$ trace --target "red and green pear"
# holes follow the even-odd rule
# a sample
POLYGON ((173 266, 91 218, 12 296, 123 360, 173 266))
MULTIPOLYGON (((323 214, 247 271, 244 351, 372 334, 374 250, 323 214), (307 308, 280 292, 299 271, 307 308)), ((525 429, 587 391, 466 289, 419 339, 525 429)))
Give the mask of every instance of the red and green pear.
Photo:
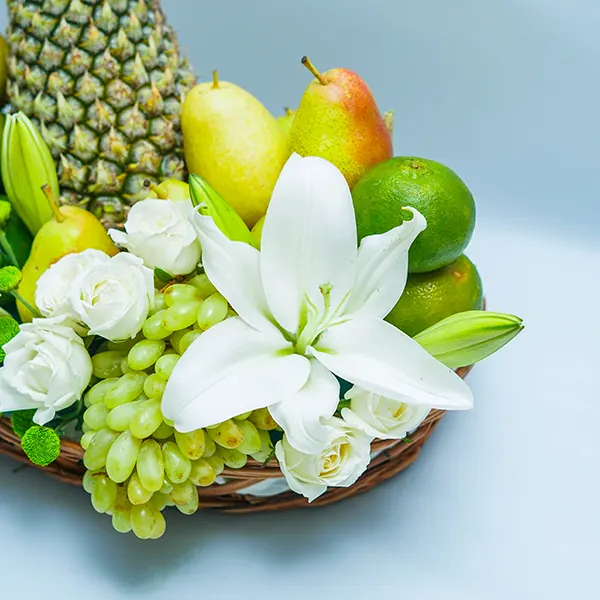
POLYGON ((291 150, 303 156, 317 156, 327 159, 340 169, 351 188, 365 172, 374 166, 392 157, 393 151, 391 134, 371 92, 364 80, 354 72, 343 68, 336 68, 320 73, 305 56, 302 61, 315 77, 305 91, 293 121, 290 133, 291 150))

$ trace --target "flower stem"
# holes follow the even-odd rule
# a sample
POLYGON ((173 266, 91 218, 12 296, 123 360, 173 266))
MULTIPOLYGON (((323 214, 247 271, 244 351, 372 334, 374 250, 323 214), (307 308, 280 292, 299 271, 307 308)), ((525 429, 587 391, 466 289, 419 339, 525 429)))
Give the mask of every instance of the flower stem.
POLYGON ((41 318, 42 316, 37 309, 33 306, 26 300, 24 299, 22 295, 17 292, 16 290, 12 290, 10 293, 26 308, 31 312, 33 316, 37 318, 41 318))
POLYGON ((5 232, 0 230, 0 246, 5 253, 6 253, 8 258, 12 265, 16 266, 17 268, 21 268, 20 267, 19 263, 9 242, 6 236, 5 232))

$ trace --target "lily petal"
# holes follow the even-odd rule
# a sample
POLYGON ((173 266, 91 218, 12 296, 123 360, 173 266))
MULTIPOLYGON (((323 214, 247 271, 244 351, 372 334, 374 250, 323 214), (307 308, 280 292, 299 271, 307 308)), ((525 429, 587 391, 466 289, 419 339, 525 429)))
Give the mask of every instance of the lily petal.
POLYGON ((426 220, 418 211, 409 207, 403 209, 413 212, 413 218, 383 234, 368 236, 362 239, 358 252, 357 269, 357 280, 345 311, 349 314, 356 313, 382 318, 391 311, 404 291, 408 273, 408 252, 411 245, 420 232, 426 228, 426 220))
POLYGON ((319 287, 328 284, 332 286, 330 297, 331 305, 336 308, 347 295, 354 282, 357 240, 355 218, 351 195, 345 179, 338 169, 326 160, 315 157, 302 158, 294 153, 285 165, 274 190, 266 216, 261 243, 261 270, 264 288, 270 309, 278 322, 290 332, 297 332, 302 321, 307 297, 321 312, 325 301, 319 287))
POLYGON ((365 389, 389 398, 405 402, 408 396, 412 404, 451 410, 470 409, 473 404, 473 396, 468 386, 458 375, 431 356, 414 340, 390 324, 379 319, 364 316, 355 318, 330 328, 322 334, 312 351, 314 356, 327 368, 340 377, 365 389))
POLYGON ((254 409, 266 407, 294 393, 304 385, 310 374, 309 359, 293 353, 293 347, 275 329, 269 334, 254 329, 239 318, 233 317, 211 328, 197 338, 181 357, 168 381, 163 397, 162 408, 165 417, 173 421, 178 432, 187 432, 219 423, 234 416, 254 409))
POLYGON ((327 419, 333 416, 338 406, 340 386, 336 378, 320 363, 314 359, 310 359, 311 371, 307 382, 300 390, 280 402, 269 407, 271 414, 275 420, 283 429, 287 436, 289 444, 299 451, 308 454, 313 454, 322 450, 329 437, 328 429, 321 422, 321 418, 327 419))
POLYGON ((272 318, 262 287, 260 272, 260 260, 258 250, 246 243, 231 240, 221 232, 211 217, 202 215, 195 209, 189 218, 196 231, 202 247, 202 260, 207 276, 219 291, 228 301, 237 313, 250 325, 261 330, 273 330, 272 318))

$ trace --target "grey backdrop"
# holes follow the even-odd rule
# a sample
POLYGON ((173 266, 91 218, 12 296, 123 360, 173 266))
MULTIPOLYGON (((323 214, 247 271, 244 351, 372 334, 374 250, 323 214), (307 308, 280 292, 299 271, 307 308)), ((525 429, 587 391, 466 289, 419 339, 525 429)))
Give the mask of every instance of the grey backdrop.
POLYGON ((325 509, 243 517, 203 514, 191 519, 172 513, 165 538, 152 544, 115 534, 107 518, 93 513, 86 496, 28 469, 13 475, 14 463, 0 458, 0 597, 37 597, 70 599, 131 598, 252 598, 398 598, 482 600, 593 599, 600 597, 597 563, 600 550, 599 484, 600 458, 598 370, 600 245, 598 239, 600 5, 598 0, 392 0, 218 1, 164 0, 165 9, 199 75, 206 78, 212 69, 256 94, 273 111, 295 105, 310 77, 298 62, 307 53, 321 69, 344 65, 364 75, 383 109, 396 108, 396 153, 431 157, 452 166, 474 191, 479 207, 478 228, 468 253, 480 267, 491 308, 521 314, 528 327, 512 346, 476 368, 470 379, 476 398, 475 411, 447 416, 413 468, 368 494, 325 509))

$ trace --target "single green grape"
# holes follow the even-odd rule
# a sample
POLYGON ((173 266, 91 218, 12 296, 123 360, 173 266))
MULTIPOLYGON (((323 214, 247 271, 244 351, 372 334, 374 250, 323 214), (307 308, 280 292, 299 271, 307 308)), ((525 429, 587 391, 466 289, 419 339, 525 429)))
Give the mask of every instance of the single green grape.
POLYGON ((216 478, 216 474, 213 468, 205 459, 202 458, 197 460, 192 461, 192 466, 189 479, 195 486, 207 487, 213 484, 216 478))
POLYGON ((215 293, 205 299, 197 314, 197 324, 203 331, 217 324, 226 318, 228 309, 228 304, 226 299, 218 293, 215 293))
POLYGON ((195 460, 203 456, 205 448, 205 434, 202 428, 189 433, 185 433, 175 432, 175 440, 181 451, 184 456, 191 460, 195 460))
POLYGON ((155 373, 148 376, 144 383, 143 389, 145 394, 150 398, 161 399, 163 395, 166 385, 166 381, 158 374, 155 373))
POLYGON ((155 440, 145 440, 142 445, 137 460, 137 473, 141 483, 148 490, 154 492, 158 492, 163 486, 165 472, 163 454, 160 446, 155 440))
POLYGON ((133 417, 141 407, 146 400, 138 400, 117 406, 109 412, 105 423, 113 430, 119 432, 126 431, 130 426, 131 421, 133 417))
POLYGON ((134 370, 142 371, 154 365, 161 356, 165 350, 165 342, 162 340, 152 340, 144 339, 136 344, 130 351, 127 357, 129 365, 134 370))
POLYGON ((132 529, 135 535, 141 539, 148 539, 152 537, 160 522, 164 522, 164 518, 161 513, 148 504, 141 505, 134 505, 131 510, 130 514, 132 529))
POLYGON ((121 362, 121 370, 124 375, 131 372, 135 371, 130 367, 126 356, 121 362))
POLYGON ((165 301, 167 308, 177 304, 190 301, 196 301, 200 300, 200 293, 198 289, 192 285, 184 284, 171 284, 164 292, 165 301))
POLYGON ((155 524, 149 539, 158 539, 164 535, 166 528, 166 521, 164 517, 160 511, 155 511, 155 524))
POLYGON ((174 485, 170 497, 176 505, 187 505, 193 502, 194 496, 198 495, 195 485, 189 479, 182 483, 174 485))
POLYGON ((104 475, 100 475, 95 480, 91 495, 92 504, 95 510, 100 513, 105 513, 115 505, 117 494, 117 487, 114 481, 104 475))
POLYGON ((239 424, 230 419, 221 423, 215 428, 207 429, 208 433, 217 444, 225 448, 233 449, 238 447, 244 442, 244 436, 239 424))
POLYGON ((106 471, 111 480, 117 483, 121 483, 127 480, 132 473, 137 461, 141 445, 141 441, 133 436, 130 430, 121 433, 120 435, 112 445, 107 456, 106 465, 106 471))
POLYGON ((198 511, 199 505, 199 497, 198 493, 194 493, 191 501, 189 504, 181 505, 175 505, 180 512, 186 515, 191 515, 198 511))
POLYGON ((155 373, 166 381, 171 375, 180 357, 180 354, 165 354, 156 361, 155 367, 155 373))
POLYGON ((238 421, 237 423, 243 434, 243 442, 237 449, 242 453, 248 455, 254 454, 260 450, 262 445, 261 438, 258 430, 252 422, 248 420, 238 421))
POLYGON ((152 507, 159 511, 163 511, 166 507, 174 504, 170 498, 168 494, 164 494, 159 492, 155 493, 150 501, 152 507))
POLYGON ((169 341, 173 347, 179 355, 181 354, 179 345, 181 340, 191 329, 183 329, 174 333, 169 337, 169 341))
POLYGON ((221 475, 225 467, 224 459, 218 454, 216 453, 211 456, 204 459, 211 467, 214 471, 216 476, 221 475))
POLYGON ((165 308, 155 313, 146 320, 142 330, 145 337, 150 340, 160 340, 169 336, 173 332, 164 326, 164 319, 166 312, 165 308))
POLYGON ((166 442, 162 448, 164 462, 165 472, 170 481, 174 484, 182 483, 188 479, 191 471, 191 461, 183 455, 177 444, 173 442, 166 442))
POLYGON ((105 404, 101 403, 102 404, 95 404, 91 406, 84 412, 83 419, 85 424, 92 430, 96 430, 96 431, 105 427, 109 410, 105 404))
POLYGON ((160 400, 154 399, 149 399, 143 403, 133 416, 130 423, 130 429, 133 435, 138 438, 145 439, 153 434, 163 422, 163 416, 161 410, 161 404, 160 400))
POLYGON ((249 418, 252 413, 252 411, 248 411, 248 412, 240 414, 240 415, 234 417, 234 420, 239 421, 245 420, 249 418))
POLYGON ((226 466, 233 469, 237 469, 242 468, 246 465, 247 461, 247 455, 243 454, 235 449, 229 449, 222 447, 217 447, 217 453, 223 460, 226 466))
POLYGON ((86 471, 82 479, 82 485, 85 491, 89 494, 91 494, 95 483, 95 478, 97 475, 97 473, 87 470, 86 471))
POLYGON ((105 379, 115 377, 119 377, 122 375, 121 364, 122 359, 126 356, 125 352, 114 350, 107 351, 98 353, 92 356, 93 375, 101 379, 105 379))
POLYGON ((269 457, 273 455, 273 445, 268 431, 264 430, 258 430, 261 442, 261 446, 259 450, 253 453, 249 453, 253 459, 259 462, 264 463, 269 457))
POLYGON ((148 502, 152 498, 153 492, 145 488, 141 482, 137 471, 134 471, 131 476, 127 485, 127 495, 129 502, 134 505, 142 505, 148 502))
POLYGON ((166 306, 164 294, 156 291, 155 293, 153 306, 151 307, 150 314, 155 313, 166 308, 166 306))
POLYGON ((127 507, 123 508, 115 509, 112 516, 112 523, 113 527, 117 532, 122 533, 127 533, 132 530, 131 521, 131 508, 132 508, 131 504, 127 507))
POLYGON ((181 353, 183 354, 201 334, 201 332, 193 330, 186 333, 181 339, 179 343, 179 348, 181 353))
POLYGON ((121 351, 127 353, 135 343, 141 339, 138 334, 135 338, 127 339, 128 340, 114 342, 112 341, 108 341, 107 346, 107 350, 114 350, 121 351))
POLYGON ((139 371, 132 371, 123 375, 119 380, 105 395, 105 403, 108 408, 112 409, 119 405, 134 401, 142 392, 144 388, 144 383, 147 377, 146 373, 139 371))
POLYGON ((119 434, 107 428, 103 428, 96 432, 89 446, 85 452, 83 461, 86 468, 92 471, 96 471, 104 468, 106 463, 106 459, 112 443, 116 440, 119 434))
POLYGON ((158 440, 166 440, 174 435, 174 428, 163 421, 163 422, 159 427, 153 434, 153 437, 158 440))
POLYGON ((172 331, 179 331, 187 328, 191 326, 196 322, 202 302, 198 300, 194 300, 192 301, 180 302, 169 307, 166 311, 164 317, 164 326, 172 331))
POLYGON ((117 384, 120 378, 117 377, 105 379, 100 381, 90 388, 85 397, 85 405, 90 406, 104 402, 107 393, 113 386, 117 384))
POLYGON ((193 286, 199 291, 201 299, 204 299, 218 291, 209 279, 207 275, 203 273, 195 276, 188 281, 188 284, 193 286))
POLYGON ((253 411, 249 418, 250 421, 260 430, 272 430, 277 428, 277 424, 271 415, 267 408, 261 408, 253 411))
POLYGON ((95 431, 91 430, 86 432, 82 435, 82 436, 80 440, 80 444, 83 450, 87 450, 95 434, 95 431))
POLYGON ((210 435, 205 435, 205 447, 203 455, 204 458, 206 458, 214 455, 216 451, 216 445, 214 441, 210 435))
POLYGON ((168 495, 170 494, 173 488, 173 484, 166 477, 159 492, 159 493, 163 494, 168 495))

